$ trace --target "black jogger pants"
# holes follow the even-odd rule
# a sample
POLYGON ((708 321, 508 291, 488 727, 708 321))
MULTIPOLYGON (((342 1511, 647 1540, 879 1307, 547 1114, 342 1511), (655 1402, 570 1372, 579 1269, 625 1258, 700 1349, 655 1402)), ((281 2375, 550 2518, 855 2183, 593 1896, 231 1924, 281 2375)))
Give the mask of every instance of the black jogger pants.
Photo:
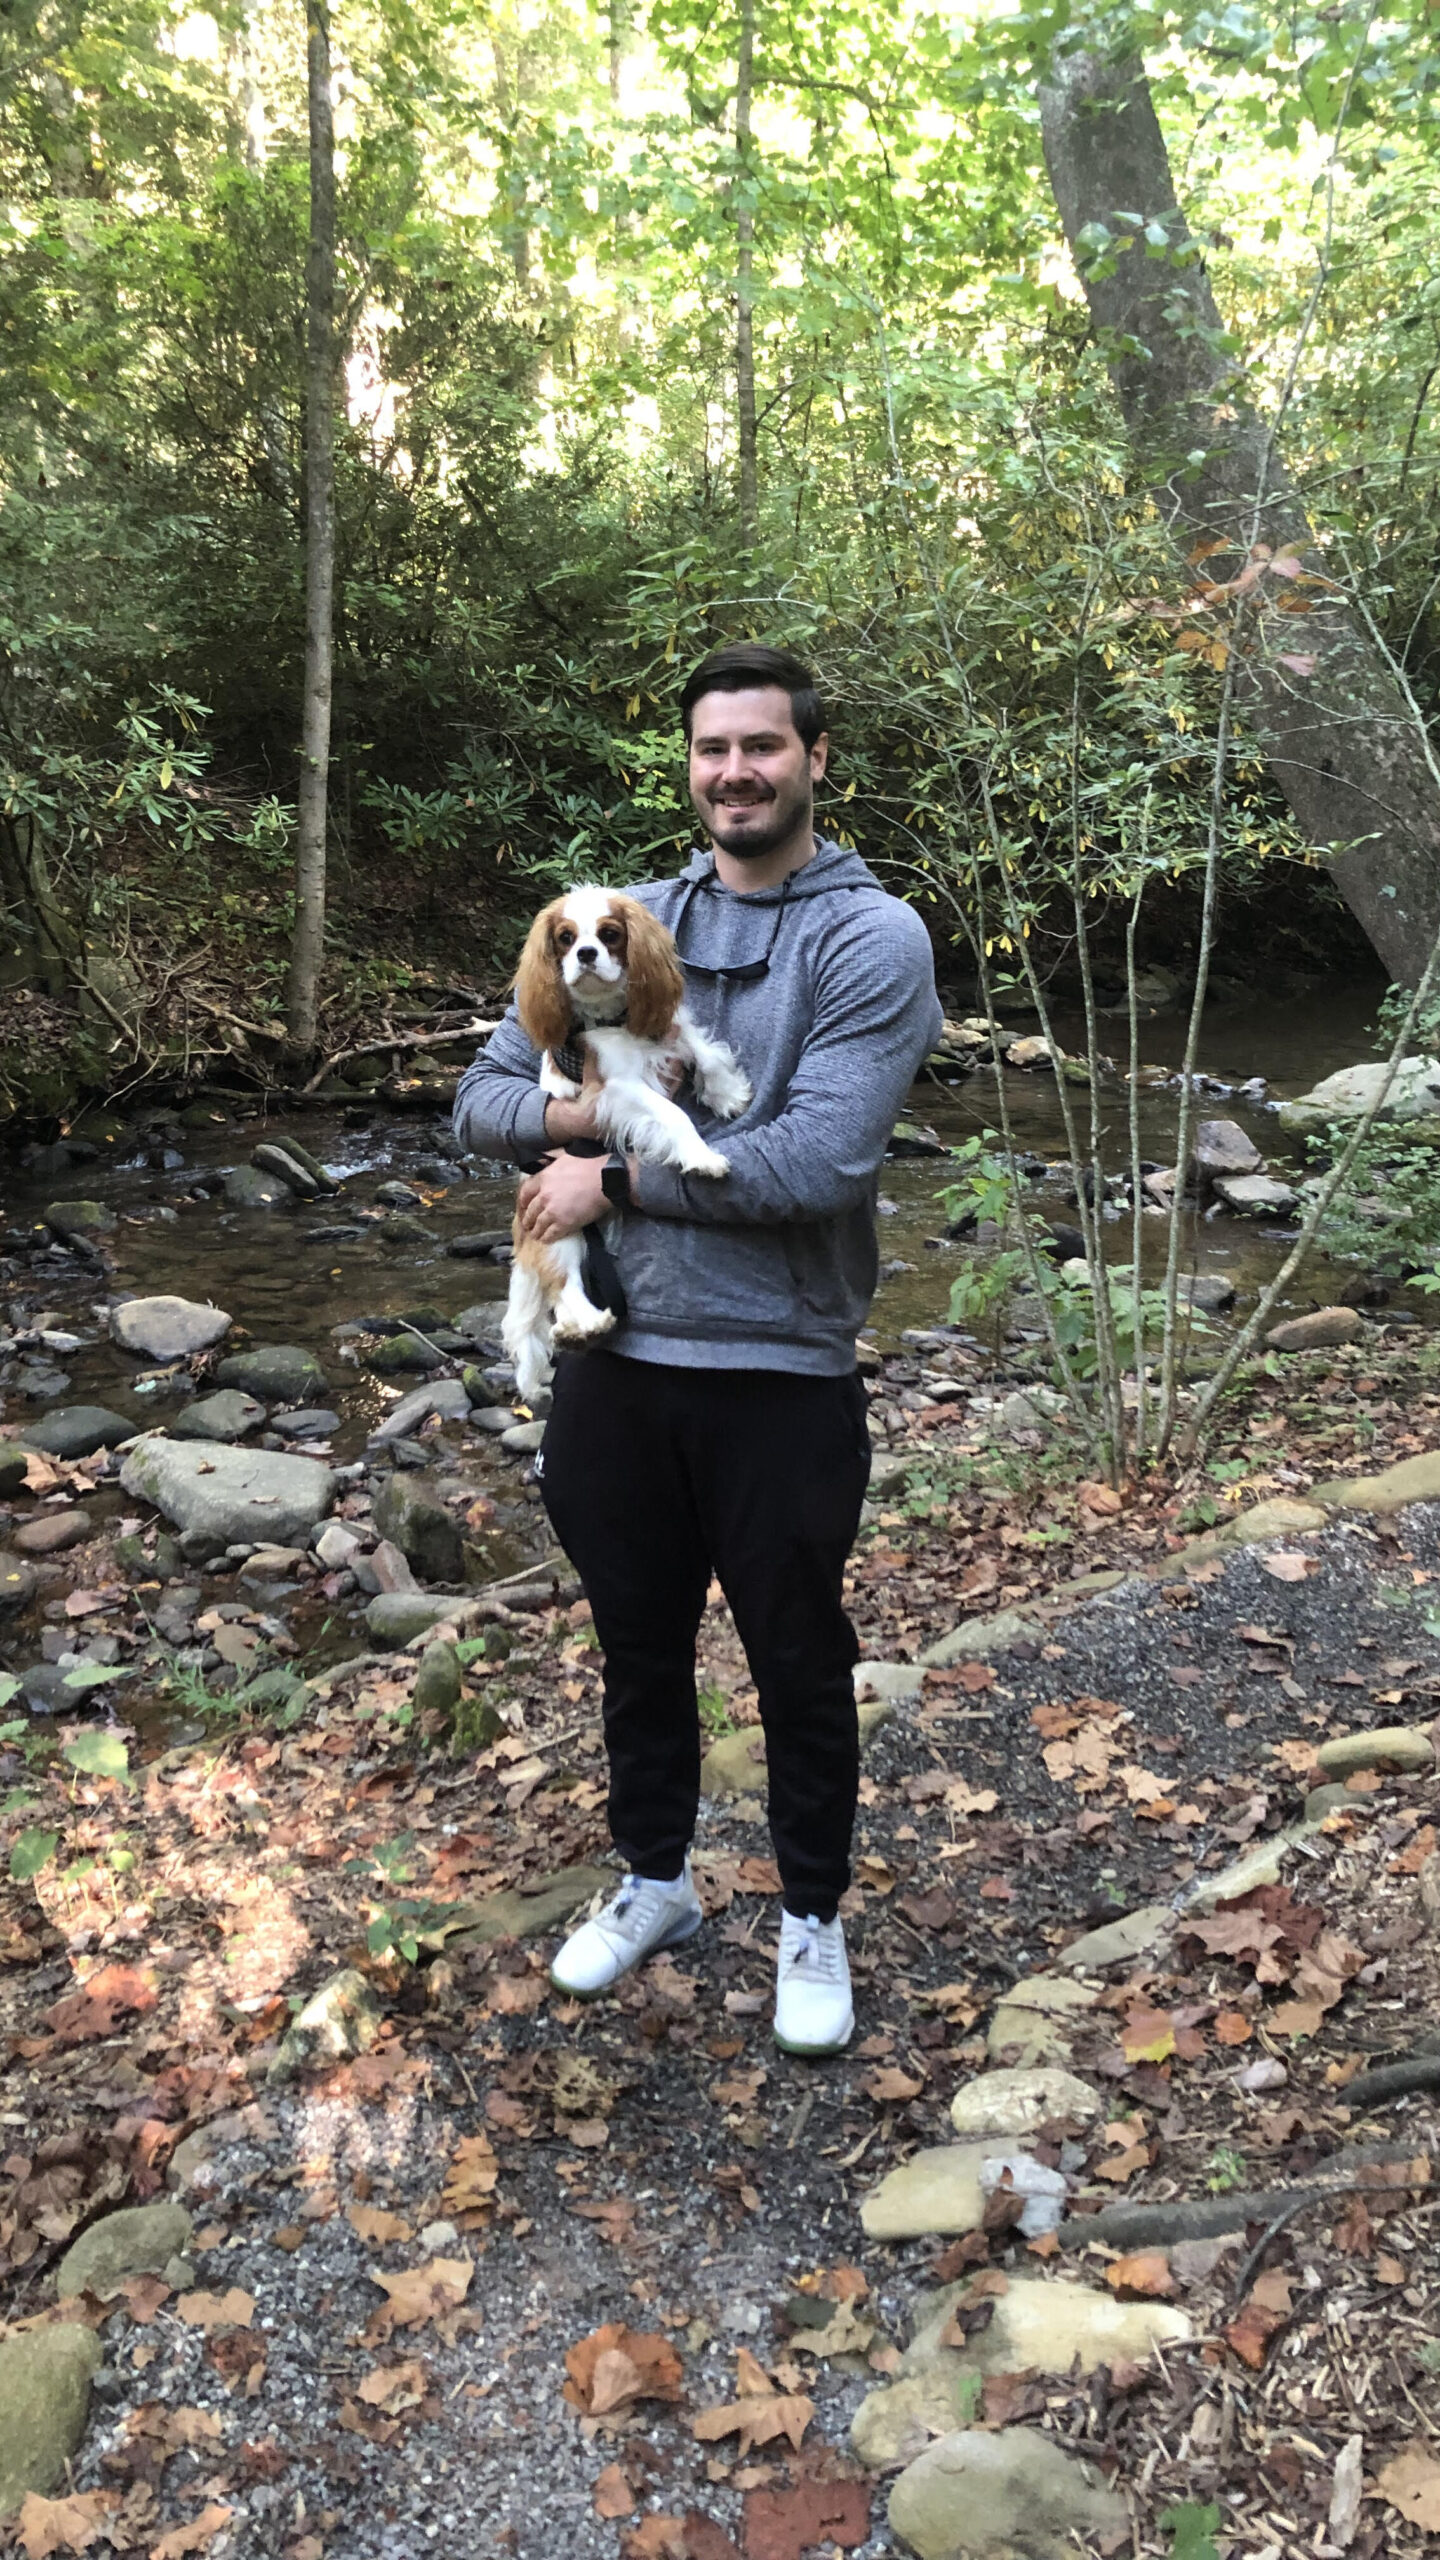
POLYGON ((859 1648, 841 1601, 844 1568, 859 1522, 870 1462, 865 1400, 858 1376, 813 1377, 761 1370, 701 1370, 644 1362, 597 1350, 560 1356, 539 1474, 548 1513, 588 1595, 605 1660, 604 1711, 612 1840, 632 1871, 662 1880, 679 1876, 697 1819, 700 1755, 694 1649, 712 1572, 727 1597, 755 1682, 767 1745, 770 1829, 788 1911, 829 1921, 847 1884, 858 1779, 857 1719, 852 1675, 859 1648))

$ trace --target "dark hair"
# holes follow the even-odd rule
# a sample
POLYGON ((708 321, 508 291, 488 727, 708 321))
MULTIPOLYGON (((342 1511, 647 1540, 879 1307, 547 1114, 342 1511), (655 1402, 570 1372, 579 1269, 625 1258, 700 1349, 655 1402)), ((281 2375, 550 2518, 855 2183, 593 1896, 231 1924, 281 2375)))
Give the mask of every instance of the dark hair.
POLYGON ((687 745, 691 739, 694 705, 710 692, 738 692, 772 685, 789 694, 794 725, 808 752, 827 728, 825 711, 812 673, 792 652, 758 643, 743 642, 724 646, 705 657, 688 677, 680 698, 682 726, 687 745))

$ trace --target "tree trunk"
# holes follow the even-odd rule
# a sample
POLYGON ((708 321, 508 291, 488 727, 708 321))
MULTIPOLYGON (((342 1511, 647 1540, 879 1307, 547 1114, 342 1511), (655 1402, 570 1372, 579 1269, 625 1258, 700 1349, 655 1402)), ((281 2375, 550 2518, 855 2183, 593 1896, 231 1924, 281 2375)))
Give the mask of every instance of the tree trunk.
POLYGON ((1193 560, 1200 545, 1218 546, 1201 574, 1218 582, 1241 572, 1256 541, 1285 563, 1283 571, 1253 570, 1241 689, 1255 738, 1302 831, 1313 841, 1393 979, 1413 987, 1440 928, 1440 796, 1402 690, 1347 601, 1323 582, 1326 565, 1269 431, 1244 394, 1240 364, 1229 350, 1205 266, 1175 196, 1168 159, 1141 63, 1080 52, 1056 61, 1041 88, 1042 131, 1048 171, 1066 236, 1077 260, 1094 324, 1113 345, 1111 374, 1141 468, 1193 560))
POLYGON ((307 0, 310 207, 307 279, 306 444, 306 621, 303 712, 296 851, 296 908, 288 987, 287 1030, 291 1046, 307 1054, 315 1047, 325 925, 327 822, 333 639, 334 509, 333 503, 335 232, 333 117, 328 13, 324 0, 307 0))
POLYGON ((756 397, 753 334, 754 214, 749 192, 751 169, 751 119, 754 79, 755 0, 740 0, 740 32, 735 110, 736 166, 736 371, 738 427, 738 494, 741 544, 752 551, 758 539, 758 481, 756 397))

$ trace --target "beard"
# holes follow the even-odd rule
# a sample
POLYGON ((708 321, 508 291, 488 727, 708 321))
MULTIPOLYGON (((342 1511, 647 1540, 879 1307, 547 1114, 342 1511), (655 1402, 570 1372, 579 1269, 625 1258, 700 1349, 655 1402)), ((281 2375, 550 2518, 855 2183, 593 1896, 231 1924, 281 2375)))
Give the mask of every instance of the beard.
POLYGON ((772 791, 743 802, 715 801, 695 795, 695 807, 715 843, 736 860, 765 858, 788 839, 813 808, 813 794, 808 775, 789 790, 772 791))

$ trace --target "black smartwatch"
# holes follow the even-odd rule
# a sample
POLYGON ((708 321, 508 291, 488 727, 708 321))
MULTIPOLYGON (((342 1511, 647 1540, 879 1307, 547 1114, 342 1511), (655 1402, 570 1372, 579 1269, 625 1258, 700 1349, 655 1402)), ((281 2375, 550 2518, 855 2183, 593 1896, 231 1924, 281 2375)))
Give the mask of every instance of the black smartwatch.
POLYGON ((602 1189, 607 1202, 617 1209, 627 1209, 631 1204, 631 1187, 628 1165, 624 1155, 617 1152, 608 1157, 602 1169, 602 1189))

